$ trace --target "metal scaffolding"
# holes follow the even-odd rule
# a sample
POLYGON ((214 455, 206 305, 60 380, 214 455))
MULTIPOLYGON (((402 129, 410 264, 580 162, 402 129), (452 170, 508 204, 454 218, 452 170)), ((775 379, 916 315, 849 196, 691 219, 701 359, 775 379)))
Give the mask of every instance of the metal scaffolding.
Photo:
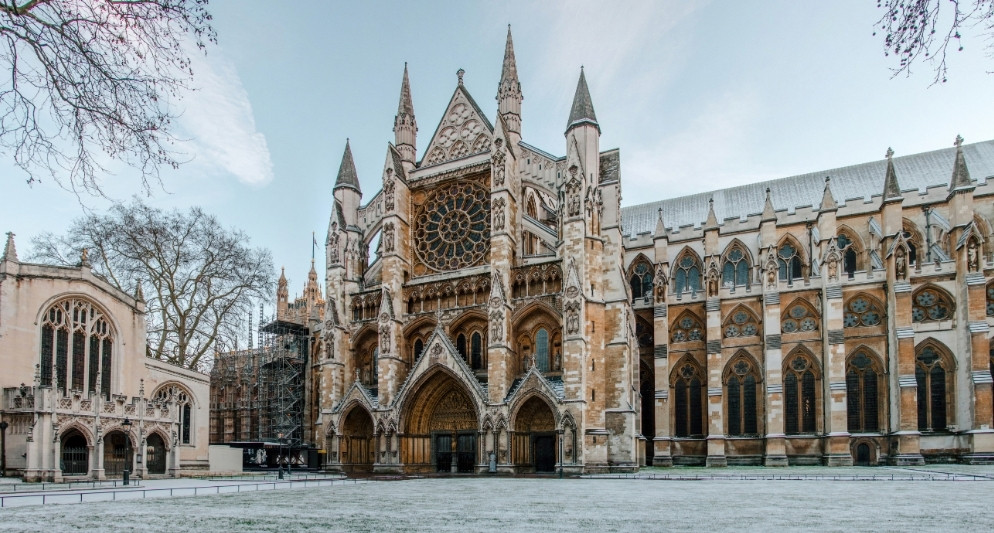
POLYGON ((303 425, 305 382, 304 376, 309 354, 309 334, 304 326, 287 321, 275 320, 260 328, 259 356, 255 360, 259 391, 258 398, 259 433, 258 440, 265 442, 279 442, 282 434, 282 443, 296 448, 303 444, 303 425))

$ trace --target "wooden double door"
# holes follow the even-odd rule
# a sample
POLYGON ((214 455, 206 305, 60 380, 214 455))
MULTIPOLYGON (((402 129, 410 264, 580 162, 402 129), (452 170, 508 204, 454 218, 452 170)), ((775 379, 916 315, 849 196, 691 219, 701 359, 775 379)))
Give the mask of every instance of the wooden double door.
POLYGON ((453 461, 455 463, 457 473, 472 473, 475 469, 476 459, 477 437, 476 433, 463 432, 454 434, 450 433, 436 433, 434 440, 436 471, 441 472, 452 472, 453 461), (455 448, 453 448, 453 438, 455 438, 455 448))

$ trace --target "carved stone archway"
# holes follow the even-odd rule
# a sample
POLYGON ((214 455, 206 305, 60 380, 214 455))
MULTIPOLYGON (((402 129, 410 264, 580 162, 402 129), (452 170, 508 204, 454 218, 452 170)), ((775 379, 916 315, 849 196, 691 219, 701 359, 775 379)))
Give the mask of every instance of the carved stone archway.
POLYGON ((402 415, 401 457, 407 471, 474 472, 479 463, 477 440, 479 436, 479 419, 476 407, 469 393, 463 385, 447 372, 439 371, 424 381, 405 403, 402 415))

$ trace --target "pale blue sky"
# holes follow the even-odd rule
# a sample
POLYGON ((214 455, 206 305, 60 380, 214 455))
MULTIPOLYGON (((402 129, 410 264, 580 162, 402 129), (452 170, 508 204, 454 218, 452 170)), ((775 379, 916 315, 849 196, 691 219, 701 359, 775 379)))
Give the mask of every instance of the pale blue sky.
MULTIPOLYGON (((621 147, 624 206, 755 181, 881 159, 889 145, 901 155, 951 146, 957 133, 970 142, 992 139, 994 79, 979 40, 967 41, 967 50, 952 57, 950 82, 930 87, 932 72, 920 65, 912 78, 893 78, 872 27, 879 15, 875 0, 588 2, 370 2, 217 0, 211 2, 220 43, 195 65, 203 90, 185 99, 186 112, 180 123, 192 161, 177 171, 163 171, 164 189, 147 201, 163 207, 201 206, 250 234, 253 244, 271 248, 277 268, 285 264, 293 293, 300 293, 309 267, 311 231, 323 245, 331 205, 332 188, 347 136, 351 142, 366 201, 376 192, 395 113, 404 61, 408 61, 421 150, 426 147, 456 84, 456 69, 466 69, 465 85, 492 121, 507 24, 511 23, 523 95, 523 135, 526 142, 559 156, 564 153, 563 133, 580 66, 584 66, 602 132, 601 148, 621 147)), ((83 210, 73 195, 49 183, 27 187, 20 172, 0 160, 3 196, 0 230, 15 232, 22 257, 36 233, 62 230, 83 210)), ((124 168, 103 182, 111 197, 127 198, 135 189, 124 168)), ((85 199, 92 208, 106 206, 103 200, 85 199)), ((318 269, 323 272, 323 252, 318 250, 318 269)))

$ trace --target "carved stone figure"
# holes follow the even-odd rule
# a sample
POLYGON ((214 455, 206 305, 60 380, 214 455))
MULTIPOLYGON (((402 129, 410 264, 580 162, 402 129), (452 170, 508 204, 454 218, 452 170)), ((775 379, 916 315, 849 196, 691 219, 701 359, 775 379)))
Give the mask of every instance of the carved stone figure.
POLYGON ((495 186, 503 186, 505 182, 505 168, 504 164, 506 156, 503 149, 503 142, 500 138, 494 140, 493 153, 491 157, 491 161, 493 170, 493 181, 495 186))
POLYGON ((379 353, 384 354, 390 352, 390 347, 391 343, 390 336, 390 330, 389 326, 384 324, 380 326, 379 331, 380 338, 379 345, 379 353))
POLYGON ((389 253, 394 252, 395 248, 395 229, 394 224, 389 222, 384 224, 383 231, 384 252, 389 253))
POLYGON ((503 339, 503 313, 499 311, 495 311, 490 315, 491 327, 491 336, 494 341, 498 341, 503 339))
POLYGON ((973 272, 977 272, 979 269, 979 256, 977 243, 975 239, 970 239, 967 250, 967 263, 968 271, 973 272))
POLYGON ((829 255, 827 264, 828 276, 829 281, 836 281, 838 278, 838 261, 834 253, 829 255))
POLYGON ((654 286, 655 300, 656 304, 665 303, 668 281, 665 265, 663 263, 659 263, 656 267, 654 281, 654 286))
POLYGON ((505 208, 506 202, 504 198, 499 198, 494 201, 492 206, 494 219, 493 225, 495 231, 503 231, 505 227, 505 208))
POLYGON ((903 246, 899 246, 895 254, 895 270, 897 279, 903 280, 906 279, 907 275, 906 254, 903 246))
POLYGON ((387 169, 387 173, 384 182, 383 190, 384 192, 384 209, 387 211, 392 211, 395 207, 395 181, 392 176, 393 174, 393 169, 387 169))

